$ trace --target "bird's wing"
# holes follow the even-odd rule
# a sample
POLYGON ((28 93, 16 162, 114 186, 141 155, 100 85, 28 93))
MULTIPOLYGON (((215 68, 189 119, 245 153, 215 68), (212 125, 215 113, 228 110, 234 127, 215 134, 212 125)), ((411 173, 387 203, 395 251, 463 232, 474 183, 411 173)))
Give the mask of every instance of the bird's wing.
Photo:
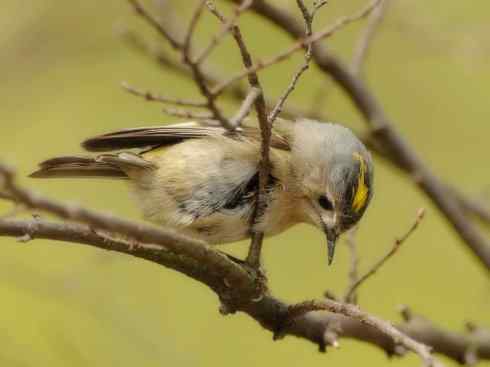
POLYGON ((152 169, 156 168, 152 163, 145 160, 140 156, 130 152, 122 152, 114 154, 102 154, 96 157, 68 156, 54 158, 41 162, 38 169, 29 176, 35 178, 91 178, 96 177, 128 179, 127 171, 131 169, 152 169))
MULTIPOLYGON (((127 129, 109 133, 88 139, 81 144, 87 151, 107 151, 123 149, 152 147, 175 144, 186 139, 193 139, 219 135, 226 136, 232 139, 239 139, 244 137, 249 139, 260 140, 260 130, 250 122, 237 129, 236 133, 232 133, 225 129, 216 121, 207 121, 203 122, 189 122, 172 125, 163 126, 145 127, 131 129, 127 129)), ((278 149, 286 150, 290 149, 287 137, 279 132, 274 130, 271 139, 271 146, 278 149)))

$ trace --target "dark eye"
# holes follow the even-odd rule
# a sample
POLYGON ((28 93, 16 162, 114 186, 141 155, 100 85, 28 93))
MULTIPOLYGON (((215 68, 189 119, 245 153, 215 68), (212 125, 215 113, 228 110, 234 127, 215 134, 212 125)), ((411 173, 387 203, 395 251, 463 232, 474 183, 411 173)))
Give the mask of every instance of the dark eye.
POLYGON ((325 210, 332 210, 333 208, 333 206, 329 199, 325 196, 321 196, 318 198, 318 202, 321 207, 325 210))

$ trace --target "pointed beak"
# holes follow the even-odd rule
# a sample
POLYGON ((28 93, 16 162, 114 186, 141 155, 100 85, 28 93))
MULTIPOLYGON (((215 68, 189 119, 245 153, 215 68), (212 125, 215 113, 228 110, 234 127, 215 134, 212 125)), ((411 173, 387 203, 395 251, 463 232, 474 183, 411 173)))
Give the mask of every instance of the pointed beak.
POLYGON ((329 228, 325 226, 325 232, 327 241, 328 255, 328 265, 331 265, 333 261, 335 250, 336 241, 338 236, 338 235, 335 229, 331 228, 329 228))

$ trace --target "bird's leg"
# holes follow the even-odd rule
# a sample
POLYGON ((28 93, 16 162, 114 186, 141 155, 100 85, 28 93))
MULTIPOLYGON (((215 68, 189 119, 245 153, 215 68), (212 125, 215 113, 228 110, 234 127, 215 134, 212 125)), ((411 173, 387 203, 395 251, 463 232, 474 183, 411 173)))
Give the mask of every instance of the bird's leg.
POLYGON ((252 232, 252 238, 248 253, 246 260, 247 265, 256 270, 259 270, 261 266, 261 252, 263 240, 264 235, 263 232, 252 232))

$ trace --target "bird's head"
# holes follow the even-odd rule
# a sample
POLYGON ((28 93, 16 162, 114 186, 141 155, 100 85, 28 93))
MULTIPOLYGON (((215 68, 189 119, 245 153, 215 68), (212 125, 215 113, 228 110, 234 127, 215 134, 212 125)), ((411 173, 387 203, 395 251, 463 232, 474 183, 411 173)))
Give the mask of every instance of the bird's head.
POLYGON ((337 237, 358 222, 364 213, 372 197, 373 167, 371 156, 361 141, 348 129, 340 125, 306 120, 301 120, 295 126, 292 148, 292 165, 297 186, 301 194, 301 209, 304 220, 320 228, 326 234, 328 249, 328 263, 332 263, 337 237))

